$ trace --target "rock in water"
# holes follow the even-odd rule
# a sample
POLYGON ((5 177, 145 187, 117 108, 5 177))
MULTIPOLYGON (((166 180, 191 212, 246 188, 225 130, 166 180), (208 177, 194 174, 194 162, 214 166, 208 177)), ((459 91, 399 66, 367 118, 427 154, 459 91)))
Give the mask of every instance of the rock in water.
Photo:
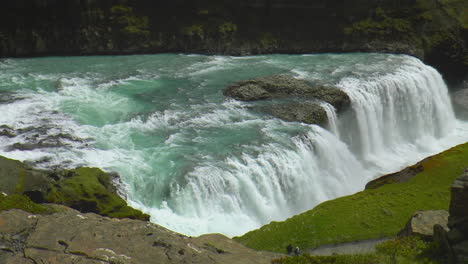
POLYGON ((427 238, 432 238, 434 230, 434 225, 438 225, 443 227, 447 232, 448 230, 447 224, 449 215, 448 211, 442 210, 437 210, 433 211, 419 211, 415 212, 406 225, 404 229, 400 231, 399 236, 405 236, 418 235, 427 238))
POLYGON ((250 80, 242 81, 231 85, 225 89, 224 94, 225 95, 241 101, 252 101, 268 99, 298 97, 305 99, 314 99, 326 102, 334 106, 339 111, 350 105, 350 100, 347 94, 338 88, 322 86, 313 86, 304 80, 300 80, 288 75, 271 75, 250 80))
POLYGON ((327 120, 326 112, 318 102, 322 101, 331 104, 337 111, 341 111, 350 105, 350 100, 347 94, 341 90, 337 88, 322 86, 314 86, 303 80, 300 80, 288 75, 273 75, 239 82, 231 85, 225 89, 224 95, 242 101, 254 101, 270 99, 288 99, 297 100, 286 104, 282 103, 276 104, 269 108, 261 108, 266 112, 287 121, 297 121, 312 124, 324 124, 327 120))
POLYGON ((62 207, 61 211, 50 215, 35 215, 16 209, 0 212, 0 244, 2 248, 0 252, 0 263, 16 264, 21 263, 69 263, 92 264, 140 264, 157 263, 161 264, 190 263, 210 264, 219 263, 267 264, 279 254, 259 252, 247 248, 221 235, 207 235, 196 238, 187 237, 171 231, 157 225, 142 221, 126 219, 121 220, 104 217, 92 213, 84 214, 69 208, 62 207))
POLYGON ((307 102, 303 102, 301 103, 296 103, 282 104, 274 105, 268 108, 264 108, 264 111, 284 120, 289 121, 297 121, 309 124, 315 124, 322 125, 327 123, 328 119, 326 111, 319 105, 315 103, 307 102))

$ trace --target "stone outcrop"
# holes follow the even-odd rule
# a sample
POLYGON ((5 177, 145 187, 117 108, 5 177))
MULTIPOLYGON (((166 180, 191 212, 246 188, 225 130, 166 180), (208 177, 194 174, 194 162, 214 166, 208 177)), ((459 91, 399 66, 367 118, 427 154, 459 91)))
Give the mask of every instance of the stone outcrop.
POLYGON ((449 212, 448 225, 449 231, 447 232, 444 227, 437 225, 434 226, 434 240, 440 247, 444 253, 448 264, 464 264, 468 263, 468 185, 468 169, 465 169, 464 173, 454 181, 451 187, 451 198, 449 212))
POLYGON ((108 173, 96 168, 88 168, 84 167, 75 169, 65 170, 58 170, 52 171, 35 169, 21 162, 5 158, 0 156, 0 191, 8 195, 19 194, 27 196, 35 203, 53 203, 65 205, 84 212, 92 212, 111 217, 139 219, 142 220, 148 220, 149 216, 128 206, 125 201, 117 193, 116 189, 111 183, 118 177, 116 174, 108 173))
POLYGON ((187 237, 171 231, 157 225, 137 220, 108 218, 91 213, 83 214, 75 210, 65 207, 56 207, 59 212, 49 215, 36 215, 15 209, 0 212, 0 263, 13 264, 23 264, 46 263, 55 264, 68 263, 91 264, 141 264, 198 263, 202 264, 221 263, 266 264, 278 254, 259 252, 249 249, 219 234, 205 235, 197 238, 187 237))
POLYGON ((400 171, 382 176, 376 179, 370 181, 365 185, 365 189, 376 189, 384 185, 388 184, 405 182, 409 180, 418 174, 425 170, 422 164, 432 158, 432 156, 421 161, 414 165, 407 167, 400 171))
POLYGON ((449 221, 448 225, 450 229, 448 233, 448 238, 452 248, 457 263, 468 263, 468 170, 465 170, 465 173, 454 182, 451 187, 451 200, 449 212, 450 212, 449 221))
POLYGON ((350 100, 347 94, 338 88, 322 86, 315 86, 305 81, 286 75, 273 75, 237 82, 227 87, 224 91, 224 95, 242 101, 277 100, 272 104, 267 107, 260 107, 261 110, 287 121, 296 121, 311 124, 324 124, 327 120, 327 116, 325 111, 319 102, 325 102, 330 104, 338 111, 342 111, 350 105, 350 100), (281 100, 288 100, 287 104, 281 101, 281 100))
POLYGON ((433 237, 434 233, 434 225, 440 225, 444 230, 449 231, 447 226, 449 214, 446 210, 436 210, 434 211, 419 211, 415 212, 405 226, 402 231, 399 232, 398 236, 406 236, 417 235, 429 239, 433 237))

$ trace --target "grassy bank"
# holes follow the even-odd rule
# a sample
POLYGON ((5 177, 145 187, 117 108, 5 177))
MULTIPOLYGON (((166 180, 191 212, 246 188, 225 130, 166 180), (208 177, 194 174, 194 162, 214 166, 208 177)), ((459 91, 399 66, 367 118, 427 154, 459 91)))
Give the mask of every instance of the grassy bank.
POLYGON ((391 236, 396 235, 403 227, 412 214, 418 210, 427 210, 448 209, 450 197, 450 185, 462 172, 464 168, 468 166, 468 142, 426 159, 419 164, 424 169, 407 182, 388 184, 376 189, 366 190, 358 193, 322 203, 311 210, 281 222, 274 222, 234 239, 254 249, 280 252, 284 252, 288 244, 297 245, 302 248, 313 248, 326 244, 337 243, 391 236))

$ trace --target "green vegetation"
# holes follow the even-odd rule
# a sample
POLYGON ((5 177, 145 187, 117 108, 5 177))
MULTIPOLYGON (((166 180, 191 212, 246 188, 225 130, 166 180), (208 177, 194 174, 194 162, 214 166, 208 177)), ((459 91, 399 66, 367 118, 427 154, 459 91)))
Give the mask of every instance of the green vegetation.
POLYGON ((413 178, 406 182, 385 185, 377 189, 367 190, 358 193, 322 203, 311 210, 281 222, 273 222, 260 228, 235 239, 249 247, 260 250, 283 252, 288 244, 297 245, 304 249, 317 247, 321 245, 392 236, 400 231, 413 213, 418 210, 433 210, 448 209, 450 196, 449 187, 456 177, 460 175, 464 168, 468 166, 468 142, 424 160, 421 164, 423 171, 417 174, 413 178))
POLYGON ((192 38, 195 36, 199 38, 200 39, 204 39, 205 34, 204 30, 204 26, 201 24, 193 24, 195 25, 188 26, 184 28, 183 29, 183 34, 192 38))
POLYGON ((273 260, 271 264, 377 264, 375 263, 384 264, 430 264, 443 263, 441 259, 437 259, 438 247, 434 243, 425 241, 416 236, 412 237, 405 237, 387 241, 376 246, 377 252, 374 254, 336 255, 330 256, 311 256, 307 254, 301 256, 287 257, 273 260))
POLYGON ((218 31, 224 39, 225 38, 232 36, 235 33, 237 32, 237 25, 231 22, 224 22, 218 26, 218 31))
POLYGON ((0 211, 12 209, 19 209, 35 214, 42 214, 50 212, 51 211, 47 208, 41 205, 37 204, 30 200, 27 196, 20 194, 16 194, 5 196, 7 195, 0 194, 0 211))
POLYGON ((150 34, 149 27, 149 21, 148 17, 144 16, 139 16, 135 15, 132 8, 128 6, 124 5, 117 5, 112 7, 111 7, 110 11, 111 15, 111 20, 120 27, 121 32, 125 34, 134 36, 139 37, 147 38, 150 34))
POLYGON ((101 169, 84 167, 73 170, 69 170, 61 172, 61 176, 65 178, 50 188, 46 198, 48 202, 66 205, 83 212, 93 212, 110 217, 123 218, 128 218, 144 220, 148 220, 149 216, 128 206, 125 201, 113 192, 109 174, 104 172, 101 169))
POLYGON ((375 11, 375 16, 359 21, 344 29, 345 34, 349 35, 353 34, 371 36, 375 36, 379 37, 388 36, 401 35, 401 33, 412 33, 411 22, 405 19, 401 18, 395 18, 389 15, 381 8, 377 8, 375 11))

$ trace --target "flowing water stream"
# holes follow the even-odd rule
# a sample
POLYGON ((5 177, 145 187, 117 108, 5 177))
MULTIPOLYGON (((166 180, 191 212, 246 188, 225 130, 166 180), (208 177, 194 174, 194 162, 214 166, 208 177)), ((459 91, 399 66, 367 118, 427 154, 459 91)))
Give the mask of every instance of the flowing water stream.
POLYGON ((455 119, 446 86, 437 71, 412 57, 400 55, 368 54, 277 55, 240 57, 162 54, 157 55, 82 57, 57 57, 26 59, 6 59, 0 61, 0 124, 12 129, 17 137, 0 136, 0 155, 27 161, 39 167, 95 166, 120 173, 123 182, 122 191, 131 205, 152 215, 152 221, 179 232, 190 235, 218 232, 231 236, 239 235, 274 220, 282 220, 311 208, 323 201, 362 190, 366 182, 382 174, 392 172, 468 139, 468 125, 455 119), (224 98, 221 91, 232 82, 260 76, 280 73, 289 74, 316 84, 336 85, 351 97, 351 110, 337 116, 332 106, 322 103, 330 119, 327 128, 280 120, 255 110, 256 102, 244 103, 224 98))

